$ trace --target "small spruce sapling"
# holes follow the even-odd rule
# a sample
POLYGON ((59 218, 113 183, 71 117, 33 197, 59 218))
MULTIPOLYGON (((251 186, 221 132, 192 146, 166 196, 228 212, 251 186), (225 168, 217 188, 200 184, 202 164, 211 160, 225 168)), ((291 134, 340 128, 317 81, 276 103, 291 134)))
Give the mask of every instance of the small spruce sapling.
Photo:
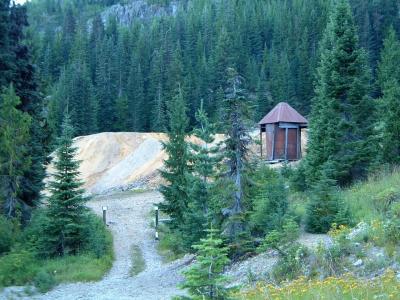
POLYGON ((336 223, 342 225, 348 225, 351 219, 349 210, 345 203, 339 198, 335 180, 332 180, 329 174, 332 170, 329 163, 327 163, 324 168, 319 183, 315 185, 310 201, 307 206, 306 223, 306 231, 314 233, 327 233, 330 229, 333 223, 336 223))
POLYGON ((186 280, 182 285, 181 288, 188 290, 192 300, 223 300, 230 299, 229 295, 230 289, 225 287, 227 280, 223 273, 225 268, 229 264, 228 252, 228 248, 224 246, 223 240, 221 239, 217 230, 211 228, 210 230, 207 230, 207 237, 201 240, 199 244, 192 247, 197 251, 197 261, 191 268, 184 272, 186 280))

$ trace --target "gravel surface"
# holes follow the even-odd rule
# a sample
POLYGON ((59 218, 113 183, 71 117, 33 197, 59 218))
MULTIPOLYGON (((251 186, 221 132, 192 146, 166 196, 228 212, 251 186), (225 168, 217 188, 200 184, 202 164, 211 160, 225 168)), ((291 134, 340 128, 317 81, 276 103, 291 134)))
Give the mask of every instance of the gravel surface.
POLYGON ((147 193, 129 194, 125 196, 121 194, 117 197, 109 196, 98 197, 89 202, 88 206, 92 208, 98 215, 102 214, 102 206, 108 206, 107 221, 114 237, 115 261, 111 270, 100 282, 61 284, 50 292, 29 297, 29 299, 51 300, 60 299, 66 300, 87 299, 121 299, 141 299, 146 300, 167 299, 184 293, 176 287, 182 280, 181 271, 184 266, 191 261, 192 257, 187 256, 182 259, 165 265, 156 250, 156 242, 154 238, 154 230, 150 226, 149 216, 154 204, 162 201, 162 196, 157 192, 145 192, 147 193), (129 273, 131 266, 131 245, 138 245, 143 253, 147 269, 134 277, 130 277, 129 273))

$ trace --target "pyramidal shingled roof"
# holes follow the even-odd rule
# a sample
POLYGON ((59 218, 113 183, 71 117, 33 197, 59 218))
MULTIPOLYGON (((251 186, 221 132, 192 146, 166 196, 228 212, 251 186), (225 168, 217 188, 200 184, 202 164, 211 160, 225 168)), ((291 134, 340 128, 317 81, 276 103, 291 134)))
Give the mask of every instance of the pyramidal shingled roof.
POLYGON ((281 122, 296 123, 303 124, 307 124, 308 122, 306 118, 305 118, 287 103, 283 102, 281 102, 274 107, 259 123, 259 125, 270 124, 281 122))

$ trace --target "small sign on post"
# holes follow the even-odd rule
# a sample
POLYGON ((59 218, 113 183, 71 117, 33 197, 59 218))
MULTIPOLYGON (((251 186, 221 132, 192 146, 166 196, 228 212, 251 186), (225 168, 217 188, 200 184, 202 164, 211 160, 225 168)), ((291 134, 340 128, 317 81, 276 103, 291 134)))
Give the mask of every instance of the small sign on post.
POLYGON ((107 206, 103 206, 102 208, 103 214, 103 221, 105 225, 107 225, 106 216, 107 208, 108 210, 107 206))

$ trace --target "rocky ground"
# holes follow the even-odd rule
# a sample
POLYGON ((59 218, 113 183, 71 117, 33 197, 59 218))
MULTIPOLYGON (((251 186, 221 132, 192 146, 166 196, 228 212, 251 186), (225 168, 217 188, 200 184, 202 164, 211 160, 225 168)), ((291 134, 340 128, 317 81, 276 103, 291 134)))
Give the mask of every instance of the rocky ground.
MULTIPOLYGON (((161 195, 157 192, 145 192, 143 193, 132 193, 98 197, 89 202, 89 206, 98 214, 102 214, 102 206, 108 206, 107 216, 109 225, 114 237, 115 261, 111 270, 100 282, 62 284, 46 294, 40 294, 21 298, 40 300, 54 300, 58 299, 67 300, 102 299, 106 300, 141 299, 146 300, 167 299, 183 293, 177 286, 182 280, 181 271, 193 258, 189 256, 169 264, 164 264, 156 249, 156 242, 154 238, 154 230, 150 225, 149 215, 154 203, 162 201, 161 195), (131 245, 137 245, 141 248, 146 264, 146 269, 136 276, 130 277, 131 261, 131 245)), ((0 298, 6 299, 19 298, 10 290, 6 290, 0 298)))

